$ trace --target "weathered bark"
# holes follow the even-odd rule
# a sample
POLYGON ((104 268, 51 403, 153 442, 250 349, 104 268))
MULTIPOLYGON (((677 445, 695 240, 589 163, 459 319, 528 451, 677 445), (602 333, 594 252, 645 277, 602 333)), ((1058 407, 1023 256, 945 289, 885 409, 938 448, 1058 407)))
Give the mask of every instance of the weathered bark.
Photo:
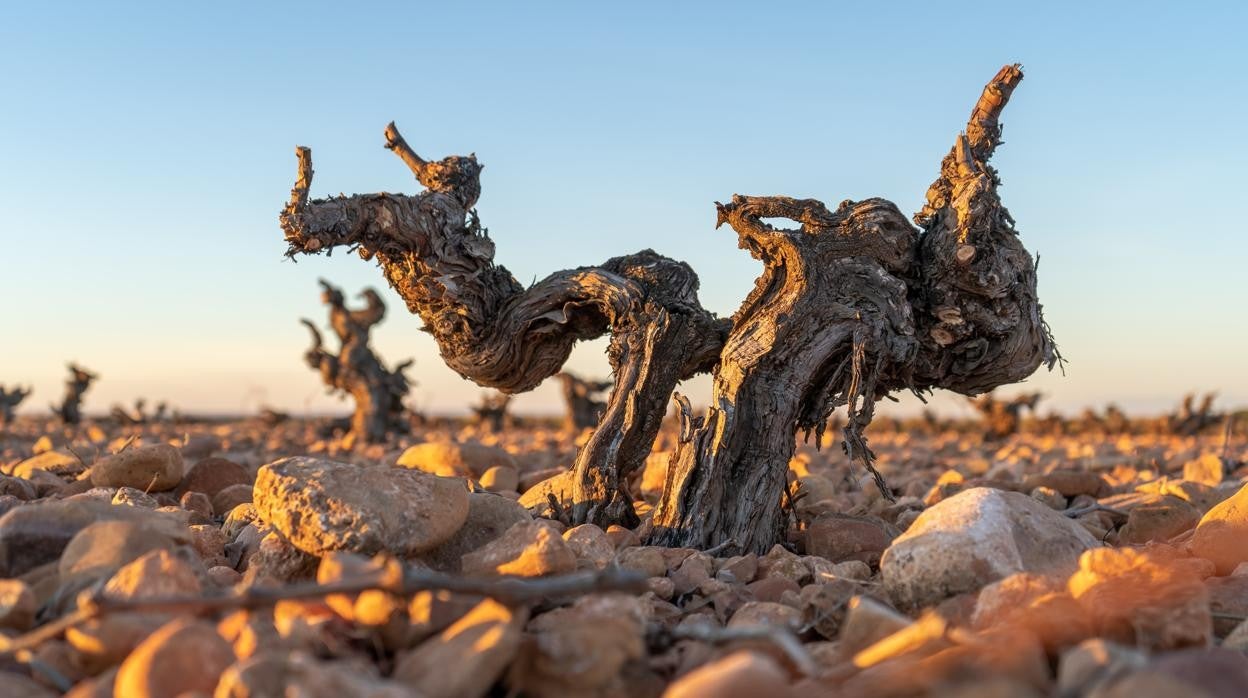
POLYGON ((892 496, 873 465, 862 431, 871 421, 875 400, 900 389, 921 393, 939 387, 971 395, 1029 376, 1044 361, 1051 366, 1059 359, 1036 301, 1036 270, 996 192, 999 180, 987 161, 1000 139, 999 115, 1022 76, 1019 66, 1005 66, 987 86, 928 193, 928 203, 915 219, 924 230, 913 230, 891 203, 879 199, 842 203, 834 213, 815 200, 735 196, 731 204, 720 206, 720 220, 737 230, 741 245, 764 263, 764 273, 736 315, 716 373, 711 406, 705 417, 694 418, 684 402, 685 434, 669 465, 667 487, 656 510, 649 539, 653 543, 704 548, 729 543, 745 551, 763 552, 783 534, 782 495, 796 428, 820 438, 829 412, 840 404, 849 406, 843 446, 873 472, 884 496, 892 496), (799 221, 799 230, 775 230, 761 221, 767 217, 799 221))
POLYGON ((982 415, 984 423, 984 438, 988 441, 996 441, 1005 439, 1017 433, 1020 429, 1022 410, 1027 409, 1034 413, 1036 405, 1043 396, 1039 393, 1031 393, 1019 395, 1007 400, 999 400, 991 393, 971 400, 972 406, 982 415))
POLYGON ((15 387, 10 389, 0 385, 0 426, 5 426, 11 423, 15 417, 15 411, 18 405, 26 399, 31 393, 31 388, 27 388, 15 387))
POLYGON ((610 389, 613 385, 613 381, 593 381, 584 379, 566 371, 558 374, 560 381, 566 409, 564 427, 566 431, 577 433, 596 426, 606 408, 607 403, 597 398, 599 394, 610 389))
POLYGON ((702 308, 697 298, 697 277, 687 265, 647 251, 608 260, 602 265, 558 272, 526 289, 493 259, 494 245, 472 209, 480 193, 480 166, 473 155, 427 162, 414 153, 391 123, 386 130, 387 147, 400 156, 427 190, 417 195, 368 194, 308 201, 312 172, 310 150, 297 148, 300 166, 296 186, 280 220, 290 247, 287 254, 316 253, 344 245, 356 248, 363 259, 378 259, 389 282, 434 337, 448 366, 467 379, 510 394, 530 390, 561 369, 575 343, 611 332, 610 359, 616 381, 599 429, 577 457, 576 519, 598 523, 635 522, 631 500, 621 488, 626 476, 643 464, 677 380, 711 369, 728 327, 702 308))
POLYGON ((98 379, 98 376, 70 362, 67 366, 70 372, 70 376, 66 383, 65 396, 60 406, 54 406, 53 410, 58 414, 64 424, 78 424, 81 420, 81 404, 83 396, 94 380, 98 379))
POLYGON ((369 345, 371 328, 384 318, 385 304, 374 290, 368 289, 361 293, 366 302, 365 307, 356 311, 347 309, 342 291, 322 280, 322 299, 330 308, 330 325, 340 340, 341 348, 336 355, 324 349, 321 335, 313 322, 302 320, 312 333, 313 345, 305 354, 305 362, 320 373, 323 381, 332 391, 351 396, 354 402, 350 431, 354 439, 363 442, 383 442, 388 433, 406 432, 408 426, 403 418, 405 410, 403 402, 411 386, 404 372, 412 361, 401 363, 392 370, 386 368, 369 345))
POLYGON ((575 342, 608 333, 615 388, 562 493, 574 522, 635 523, 625 478, 643 464, 677 381, 714 369, 714 395, 707 416, 694 418, 683 399, 684 428, 650 538, 661 543, 706 547, 729 542, 744 550, 763 551, 781 536, 783 521, 780 501, 796 429, 820 439, 833 409, 845 404, 844 447, 874 472, 863 433, 878 399, 896 390, 926 391, 940 387, 971 395, 1020 379, 1058 358, 1037 303, 1035 269, 995 191, 999 180, 987 161, 1000 139, 999 114, 1023 73, 1007 65, 985 89, 966 128, 943 163, 915 229, 887 200, 845 201, 833 212, 816 200, 736 196, 718 212, 739 234, 740 244, 765 264, 762 277, 731 321, 717 320, 697 303, 697 278, 689 267, 648 250, 594 266, 558 272, 526 289, 493 260, 494 245, 474 214, 481 168, 473 155, 429 162, 416 155, 391 124, 386 130, 387 146, 405 162, 426 190, 415 196, 372 194, 308 201, 312 173, 310 151, 299 147, 300 176, 280 220, 292 255, 349 246, 382 265, 385 276, 434 337, 447 364, 467 379, 510 393, 529 390, 560 369, 575 342), (796 230, 775 230, 761 221, 785 217, 801 224, 796 230))
POLYGON ((495 433, 500 433, 509 426, 511 419, 508 408, 513 396, 500 392, 482 395, 480 403, 472 408, 475 423, 495 433))

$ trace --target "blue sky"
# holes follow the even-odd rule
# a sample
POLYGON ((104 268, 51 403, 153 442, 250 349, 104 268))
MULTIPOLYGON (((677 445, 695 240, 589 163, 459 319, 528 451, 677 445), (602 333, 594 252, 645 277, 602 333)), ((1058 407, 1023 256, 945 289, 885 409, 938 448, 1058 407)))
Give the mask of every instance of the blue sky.
MULTIPOLYGON (((1069 364, 1067 375, 1037 375, 1028 386, 1049 394, 1048 407, 1072 410, 1113 400, 1142 411, 1168 408, 1187 389, 1219 390, 1225 404, 1248 402, 1245 362, 1248 230, 1241 212, 1248 150, 1247 12, 1244 4, 1046 3, 1012 9, 1004 3, 854 3, 441 3, 122 3, 116 4, 8 3, 0 11, 0 255, 0 383, 34 383, 33 409, 59 397, 66 359, 77 359, 104 375, 86 402, 90 411, 142 394, 201 411, 238 411, 265 402, 297 411, 341 409, 299 360, 307 339, 298 317, 323 318, 315 280, 322 275, 354 292, 368 284, 383 289, 392 311, 375 338, 385 359, 416 358, 414 403, 436 411, 459 411, 481 392, 443 367, 434 345, 372 266, 346 254, 286 263, 276 215, 294 179, 294 144, 313 147, 317 194, 415 190, 409 172, 382 145, 382 127, 392 118, 425 158, 474 151, 485 165, 480 212, 498 246, 497 259, 523 281, 648 247, 691 263, 702 279, 702 302, 723 315, 734 311, 760 270, 726 229, 715 232, 713 202, 741 193, 815 197, 829 203, 880 195, 913 212, 983 85, 1003 62, 1022 62, 1028 75, 1005 113, 1006 141, 996 160, 1005 184, 1002 193, 1030 250, 1041 253, 1041 298, 1069 364)), ((604 374, 603 341, 578 348, 571 369, 604 374)), ((548 385, 518 402, 526 410, 558 410, 558 393, 548 385)), ((710 396, 703 380, 687 388, 695 399, 710 396)))

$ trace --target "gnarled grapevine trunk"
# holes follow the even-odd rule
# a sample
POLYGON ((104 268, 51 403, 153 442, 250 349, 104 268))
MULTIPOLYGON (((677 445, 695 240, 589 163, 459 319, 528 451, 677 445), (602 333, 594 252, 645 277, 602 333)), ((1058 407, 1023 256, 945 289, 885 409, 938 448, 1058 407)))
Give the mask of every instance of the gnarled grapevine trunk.
POLYGON ((372 443, 383 441, 388 433, 401 433, 407 430, 403 401, 411 386, 404 372, 412 361, 399 364, 392 370, 385 367, 369 344, 371 328, 384 318, 385 306, 379 295, 370 288, 361 293, 367 305, 360 310, 348 310, 342 291, 321 279, 323 290, 322 299, 330 308, 330 325, 341 342, 341 348, 336 355, 324 349, 322 336, 314 323, 306 319, 300 320, 311 332, 314 344, 305 354, 306 363, 321 374, 322 380, 331 391, 351 396, 354 402, 350 432, 355 440, 372 443))
POLYGON ((654 517, 651 541, 704 547, 731 541, 744 550, 763 551, 779 538, 783 524, 780 499, 797 429, 820 436, 833 408, 849 406, 843 441, 849 454, 872 467, 863 432, 872 417, 875 400, 893 391, 945 388, 970 395, 1021 379, 1057 356, 1036 301, 1035 269, 995 191, 999 180, 986 162, 999 141, 998 116, 1023 73, 1008 65, 989 84, 934 183, 916 229, 886 200, 847 201, 833 211, 815 200, 739 196, 719 208, 720 219, 738 232, 740 244, 765 264, 762 277, 731 321, 718 320, 697 303, 697 278, 688 266, 647 250, 590 267, 558 272, 526 289, 493 260, 494 245, 472 211, 480 192, 480 166, 473 155, 426 162, 407 145, 392 124, 386 129, 387 146, 403 159, 427 191, 414 196, 375 194, 307 201, 312 174, 310 151, 299 147, 299 179, 281 219, 291 255, 352 245, 364 259, 376 259, 411 311, 421 316, 450 368, 481 385, 512 393, 529 390, 560 369, 575 342, 609 332, 614 385, 602 417, 559 492, 577 522, 635 523, 626 481, 648 453, 676 383, 694 373, 715 370, 713 405, 704 417, 694 418, 684 402, 684 433, 669 470, 668 487, 654 517), (769 218, 791 218, 799 228, 779 231, 763 222, 769 218))
POLYGON ((503 267, 493 264, 494 245, 472 210, 480 193, 480 166, 474 157, 453 156, 434 163, 419 158, 391 123, 386 130, 387 146, 404 161, 427 190, 417 195, 370 194, 308 201, 312 173, 310 150, 298 148, 299 176, 281 220, 291 254, 324 252, 341 245, 354 246, 364 259, 378 259, 389 282, 433 336, 447 365, 467 379, 511 394, 530 390, 560 370, 576 341, 612 333, 609 355, 616 382, 598 431, 577 457, 576 518, 585 522, 636 522, 629 495, 623 489, 626 475, 643 464, 677 380, 712 367, 727 328, 697 302, 697 277, 687 265, 647 251, 608 260, 602 265, 558 272, 526 289, 503 267))
POLYGON ((712 404, 705 417, 694 420, 683 404, 684 436, 670 463, 664 495, 654 515, 652 543, 706 548, 729 540, 741 549, 762 552, 783 535, 781 498, 798 428, 820 437, 833 408, 849 405, 848 448, 865 451, 859 428, 869 422, 875 399, 888 390, 905 385, 918 348, 906 285, 899 277, 910 269, 916 234, 893 204, 879 199, 843 203, 835 213, 813 200, 739 196, 720 208, 720 218, 738 231, 741 246, 764 263, 764 273, 736 315, 715 376, 712 404), (777 216, 802 222, 800 229, 778 231, 760 220, 777 216))
POLYGON ((914 230, 891 203, 880 200, 845 202, 833 213, 816 200, 738 196, 720 210, 720 222, 728 222, 738 233, 741 245, 765 263, 764 273, 737 314, 716 373, 711 406, 705 417, 694 419, 686 407, 683 440, 671 460, 665 492, 656 510, 649 539, 652 543, 697 547, 731 544, 744 551, 764 552, 784 532, 781 500, 796 429, 820 435, 831 408, 849 406, 843 445, 872 471, 885 496, 892 496, 876 471, 862 431, 871 421, 874 401, 895 390, 927 391, 938 387, 972 395, 1028 376, 1044 361, 1052 366, 1058 357, 1037 303, 1035 267, 997 194, 998 175, 986 162, 1000 140, 999 115, 1022 76, 1019 66, 1005 66, 988 84, 928 194, 928 203, 916 219, 923 231, 914 230), (775 230, 761 220, 782 217, 802 224, 797 230, 775 230))

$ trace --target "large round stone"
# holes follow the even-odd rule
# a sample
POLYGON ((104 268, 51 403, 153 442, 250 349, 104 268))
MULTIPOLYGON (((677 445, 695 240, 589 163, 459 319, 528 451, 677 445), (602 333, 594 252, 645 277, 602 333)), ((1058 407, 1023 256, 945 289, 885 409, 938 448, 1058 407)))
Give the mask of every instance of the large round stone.
POLYGON ((902 536, 897 538, 881 557, 880 569, 885 590, 899 608, 913 609, 936 603, 961 593, 977 591, 986 585, 1018 572, 1066 574, 1076 569, 1081 552, 1100 545, 1087 530, 1062 514, 1023 494, 988 488, 972 488, 942 501, 923 512, 902 536))
POLYGON ((345 551, 368 555, 386 551, 403 557, 428 551, 450 538, 464 523, 468 514, 468 492, 463 480, 443 478, 404 468, 367 467, 307 457, 281 459, 260 468, 254 488, 253 503, 261 519, 269 523, 301 551, 319 556, 331 551, 345 551))

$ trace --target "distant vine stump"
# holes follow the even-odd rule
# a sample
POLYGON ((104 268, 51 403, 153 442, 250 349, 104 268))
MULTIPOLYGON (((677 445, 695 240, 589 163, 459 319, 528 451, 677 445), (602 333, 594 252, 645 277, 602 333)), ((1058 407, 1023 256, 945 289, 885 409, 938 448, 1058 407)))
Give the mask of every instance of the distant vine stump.
POLYGON ((500 433, 509 426, 511 419, 508 408, 513 396, 498 392, 482 395, 479 404, 471 408, 474 414, 474 423, 494 433, 500 433))
POLYGON ((18 405, 26 399, 31 393, 31 389, 18 387, 8 388, 0 385, 0 426, 6 426, 12 423, 15 418, 15 412, 18 405))
POLYGON ((60 406, 52 407, 64 424, 73 425, 80 423, 81 419, 81 403, 84 395, 93 381, 97 380, 98 376, 71 362, 67 367, 70 372, 70 376, 66 383, 65 396, 60 406))
POLYGON ((985 429, 984 438, 988 441, 999 441, 1018 433, 1021 423, 1022 413, 1025 408, 1034 414, 1036 406, 1042 397, 1041 393, 1029 393, 1016 396, 1010 399, 998 399, 990 393, 971 400, 971 404, 983 417, 985 429))
POLYGON ((133 410, 128 410, 121 405, 114 404, 110 410, 110 415, 118 424, 125 425, 139 425, 147 423, 148 417, 145 410, 146 406, 146 400, 142 398, 135 399, 133 410))
POLYGON ((357 310, 347 309, 342 291, 321 279, 323 302, 329 306, 330 326, 341 342, 341 347, 337 355, 325 350, 323 339, 315 324, 306 319, 302 321, 312 334, 313 345, 305 354, 305 363, 319 372, 329 391, 352 397, 355 404, 349 431, 358 442, 383 442, 387 434, 406 432, 408 425, 404 418, 404 400, 411 386, 404 372, 412 361, 401 363, 392 370, 386 368, 369 344, 371 329, 384 318, 386 306, 374 289, 367 289, 360 294, 365 300, 365 307, 357 310))
POLYGON ((1216 393, 1206 393, 1197 405, 1195 393, 1185 395, 1178 411, 1170 416, 1168 420, 1171 432, 1181 436, 1193 436, 1221 421, 1225 418, 1213 410, 1213 404, 1216 398, 1216 393))
POLYGON ((579 433, 588 428, 595 428, 607 406, 606 400, 598 399, 598 395, 614 386, 612 381, 595 381, 587 380, 565 371, 558 374, 566 407, 565 430, 572 433, 579 433))
POLYGON ((447 364, 465 378, 507 393, 526 392, 560 370, 575 342, 608 333, 614 384, 594 431, 578 456, 561 504, 575 523, 636 523, 626 479, 644 463, 677 382, 702 371, 715 373, 711 409, 697 417, 681 398, 682 434, 649 535, 651 542, 705 548, 722 545, 763 553, 780 538, 785 523, 780 501, 797 430, 820 437, 834 408, 847 406, 843 443, 849 455, 874 471, 863 431, 872 419, 875 401, 894 391, 945 388, 971 396, 1026 377, 1041 364, 1059 360, 1037 303, 1035 268, 997 194, 998 176, 987 163, 1000 138, 999 115, 1023 74, 1017 66, 1006 66, 989 83, 932 185, 915 229, 892 203, 879 199, 843 203, 832 211, 819 201, 778 196, 736 196, 718 208, 720 221, 736 230, 739 244, 764 264, 754 289, 731 320, 716 319, 697 300, 698 279, 690 267, 647 250, 593 266, 557 272, 527 288, 493 260, 495 246, 473 210, 481 191, 476 156, 427 161, 414 152, 391 123, 385 130, 386 146, 400 156, 426 190, 418 195, 371 194, 308 200, 313 171, 310 150, 298 147, 299 173, 281 221, 291 256, 348 246, 381 264, 385 276, 434 337, 447 364), (765 219, 795 220, 795 229, 773 229, 765 219))

